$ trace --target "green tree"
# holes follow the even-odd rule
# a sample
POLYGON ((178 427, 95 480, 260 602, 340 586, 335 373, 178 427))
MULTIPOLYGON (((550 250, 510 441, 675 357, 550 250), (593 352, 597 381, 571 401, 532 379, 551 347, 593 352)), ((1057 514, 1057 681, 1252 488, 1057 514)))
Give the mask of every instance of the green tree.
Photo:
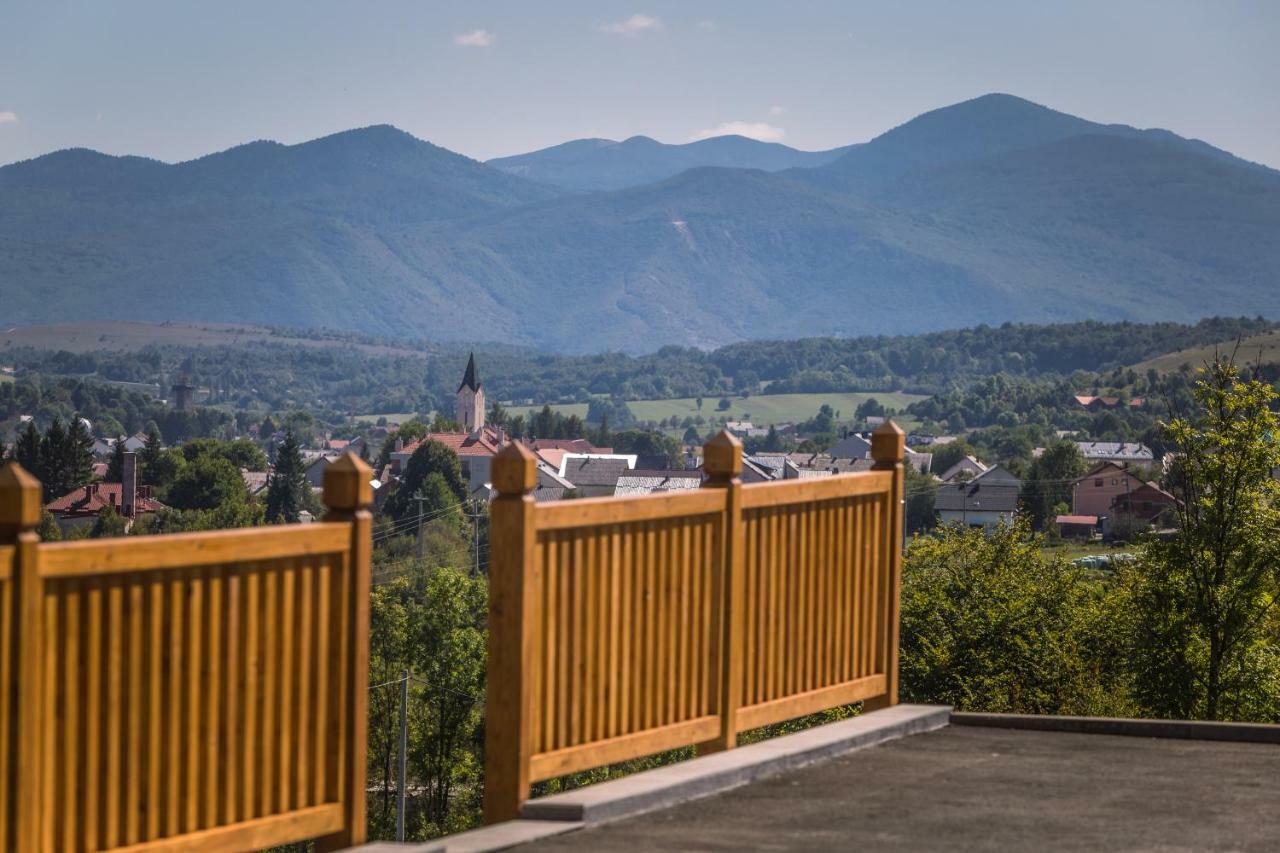
POLYGON ((428 574, 422 598, 424 605, 409 612, 411 641, 417 655, 421 684, 415 711, 416 736, 411 751, 417 778, 425 790, 425 820, 441 830, 448 830, 453 797, 459 789, 474 785, 481 771, 475 744, 481 720, 480 710, 484 687, 485 651, 484 615, 486 611, 486 580, 453 567, 441 567, 428 574))
POLYGON ((67 433, 60 418, 55 416, 41 439, 39 456, 40 466, 36 474, 43 484, 44 498, 46 502, 66 494, 73 488, 67 465, 68 454, 67 447, 67 433))
POLYGON ((904 521, 905 529, 908 534, 916 534, 932 529, 936 523, 936 511, 935 506, 938 483, 933 477, 920 473, 913 465, 907 464, 904 467, 904 498, 905 510, 904 521))
POLYGON ((447 446, 431 439, 420 443, 406 463, 400 485, 388 499, 383 511, 397 520, 417 515, 418 507, 414 494, 425 487, 433 474, 439 476, 447 490, 444 494, 435 493, 431 499, 437 501, 451 495, 453 504, 460 503, 467 495, 467 486, 462 476, 457 455, 447 446))
POLYGON ((295 523, 299 520, 301 511, 308 506, 306 493, 311 489, 306 478, 306 472, 298 441, 292 431, 287 430, 283 441, 277 450, 275 466, 267 482, 265 518, 268 523, 295 523))
POLYGON ((89 534, 89 538, 108 538, 125 536, 128 528, 127 521, 112 506, 108 505, 103 509, 95 520, 89 534))
POLYGON ((1018 713, 1115 715, 1129 712, 1121 670, 1081 653, 1083 647, 1109 647, 1104 638, 1108 622, 1099 619, 1088 587, 1071 564, 1044 556, 1040 540, 1021 522, 1011 527, 1002 526, 990 534, 956 526, 942 527, 935 536, 912 539, 904 561, 901 613, 901 676, 904 701, 952 704, 962 710, 1018 713))
POLYGON ((116 441, 113 450, 104 479, 106 482, 119 483, 123 481, 123 470, 125 454, 125 441, 121 438, 116 441))
POLYGON ((1087 467, 1083 456, 1075 442, 1060 441, 1046 448, 1039 458, 1033 460, 1024 479, 1021 500, 1033 528, 1039 531, 1046 529, 1054 517, 1054 509, 1060 502, 1071 500, 1071 481, 1083 475, 1087 467))
POLYGON ((81 417, 77 414, 71 420, 67 433, 64 449, 64 463, 70 491, 88 483, 92 477, 93 454, 92 456, 93 438, 81 417))
POLYGON ((163 502, 176 509, 187 510, 210 510, 246 503, 249 499, 247 487, 237 467, 225 458, 208 455, 198 457, 184 465, 179 474, 163 493, 163 502))
POLYGON ((1272 408, 1278 396, 1271 386, 1257 379, 1243 379, 1233 360, 1219 358, 1205 367, 1193 390, 1198 410, 1193 417, 1176 417, 1164 427, 1166 443, 1179 455, 1170 487, 1177 498, 1178 533, 1168 540, 1148 541, 1140 550, 1140 568, 1129 573, 1135 618, 1134 663, 1139 699, 1152 714, 1165 717, 1280 721, 1280 635, 1277 631, 1276 603, 1280 598, 1280 485, 1270 474, 1280 465, 1280 419, 1272 408))
POLYGON ((141 479, 145 484, 158 487, 166 483, 158 466, 163 449, 162 439, 158 427, 151 423, 146 435, 145 442, 140 454, 141 468, 141 479))
POLYGON ((181 447, 185 460, 193 461, 204 454, 225 459, 238 469, 244 469, 250 471, 264 471, 268 469, 268 459, 261 449, 254 443, 246 439, 239 439, 228 441, 210 438, 199 438, 185 442, 181 447))
POLYGON ((34 419, 27 421, 25 428, 20 432, 16 442, 13 454, 13 458, 25 469, 34 476, 40 477, 42 472, 41 454, 41 436, 35 424, 34 419))

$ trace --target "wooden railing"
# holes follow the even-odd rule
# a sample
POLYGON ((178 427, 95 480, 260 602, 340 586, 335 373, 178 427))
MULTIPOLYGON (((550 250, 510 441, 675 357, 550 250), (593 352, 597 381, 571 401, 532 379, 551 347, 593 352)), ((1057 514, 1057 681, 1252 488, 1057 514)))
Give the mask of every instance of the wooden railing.
POLYGON ((705 445, 704 468, 708 481, 699 491, 629 498, 597 498, 536 505, 536 460, 522 445, 509 445, 494 460, 491 534, 485 814, 488 823, 517 817, 534 781, 693 744, 704 752, 732 748, 743 731, 856 701, 879 708, 897 702, 898 594, 902 535, 903 432, 890 422, 873 435, 874 471, 748 486, 741 484, 742 449, 726 431, 705 445))
POLYGON ((34 533, 41 515, 40 484, 13 462, 0 469, 0 682, 7 686, 0 708, 0 834, 5 850, 149 851, 246 850, 317 838, 322 849, 339 849, 364 841, 368 610, 371 533, 369 468, 350 454, 325 469, 326 520, 309 525, 42 544, 34 533))

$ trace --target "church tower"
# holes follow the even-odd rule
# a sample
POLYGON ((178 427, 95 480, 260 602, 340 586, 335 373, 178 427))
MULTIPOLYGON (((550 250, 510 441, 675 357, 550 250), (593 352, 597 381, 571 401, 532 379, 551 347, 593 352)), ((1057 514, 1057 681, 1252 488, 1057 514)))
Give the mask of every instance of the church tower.
POLYGON ((456 418, 466 433, 476 432, 484 426, 486 409, 484 392, 478 379, 475 364, 474 353, 471 353, 462 382, 457 390, 456 401, 456 418))

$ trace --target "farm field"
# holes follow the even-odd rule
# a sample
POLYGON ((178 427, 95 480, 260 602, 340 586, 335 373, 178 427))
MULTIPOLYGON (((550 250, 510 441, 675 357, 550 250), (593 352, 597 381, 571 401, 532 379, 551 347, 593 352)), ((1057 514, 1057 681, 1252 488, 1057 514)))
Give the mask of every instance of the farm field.
MULTIPOLYGON (((1183 364, 1189 364, 1193 370, 1214 357, 1215 345, 1208 345, 1169 353, 1135 364, 1132 368, 1140 373, 1152 368, 1161 373, 1177 372, 1183 364)), ((1280 329, 1241 339, 1236 356, 1239 363, 1251 363, 1260 360, 1264 363, 1280 363, 1280 329)), ((1236 349, 1236 341, 1226 341, 1216 345, 1217 351, 1228 354, 1236 349)))
MULTIPOLYGON (((814 416, 824 403, 830 405, 844 419, 850 419, 857 407, 869 398, 874 398, 885 406, 900 409, 927 396, 892 392, 849 392, 845 393, 829 393, 754 395, 747 398, 731 397, 732 406, 724 412, 717 409, 718 397, 705 397, 700 411, 695 398, 681 398, 661 400, 629 401, 628 406, 639 421, 660 421, 674 415, 680 418, 701 415, 710 422, 725 418, 729 420, 749 420, 757 426, 763 427, 774 424, 803 421, 814 416)), ((573 414, 586 417, 587 403, 552 405, 553 410, 567 416, 573 414)), ((898 422, 906 428, 914 424, 910 418, 900 418, 898 422)), ((541 407, 532 407, 525 414, 535 413, 541 407)))

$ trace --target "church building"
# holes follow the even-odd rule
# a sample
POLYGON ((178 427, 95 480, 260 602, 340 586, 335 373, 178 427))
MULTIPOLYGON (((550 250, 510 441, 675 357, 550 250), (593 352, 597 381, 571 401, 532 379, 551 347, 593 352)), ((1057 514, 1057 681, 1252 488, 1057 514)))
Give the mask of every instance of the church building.
POLYGON ((486 410, 485 395, 477 376, 474 354, 471 352, 462 382, 457 391, 456 398, 456 419, 465 433, 476 433, 484 427, 486 410))

